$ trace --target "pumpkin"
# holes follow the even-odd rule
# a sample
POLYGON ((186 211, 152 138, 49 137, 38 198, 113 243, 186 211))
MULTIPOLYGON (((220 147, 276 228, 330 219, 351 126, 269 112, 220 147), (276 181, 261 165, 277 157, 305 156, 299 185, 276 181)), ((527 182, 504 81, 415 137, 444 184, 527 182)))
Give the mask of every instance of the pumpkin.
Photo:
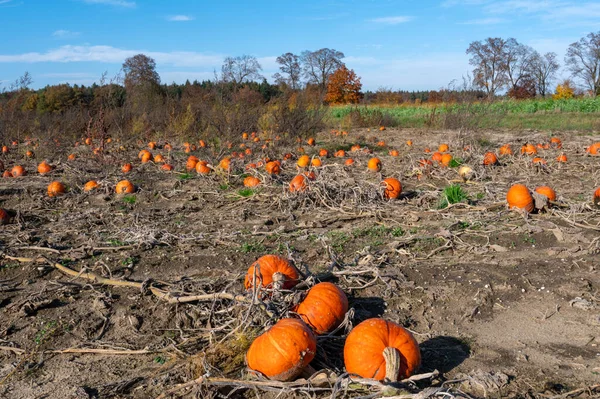
POLYGON ((448 144, 440 144, 438 148, 438 151, 441 153, 447 152, 449 151, 449 147, 448 144))
POLYGON ((85 139, 85 144, 88 145, 92 145, 92 139, 88 137, 88 138, 85 139))
POLYGON ((0 208, 0 225, 5 225, 9 223, 10 221, 10 216, 6 210, 0 208))
POLYGON ((306 171, 305 173, 304 171, 304 176, 305 176, 310 180, 316 180, 316 175, 314 171, 306 171))
POLYGON ((311 166, 316 167, 321 167, 322 165, 322 161, 318 158, 313 158, 311 161, 311 166))
POLYGON ((360 145, 356 144, 352 146, 350 151, 353 152, 360 151, 361 149, 360 145))
POLYGON ((135 188, 133 184, 129 181, 127 180, 123 180, 119 182, 118 182, 116 186, 116 193, 119 194, 130 194, 135 192, 135 188))
POLYGON ((592 155, 598 155, 600 152, 600 142, 595 142, 597 143, 594 143, 587 148, 586 151, 592 155))
POLYGON ((436 151, 432 155, 431 160, 436 162, 441 163, 442 159, 442 155, 441 153, 436 151))
POLYGON ((35 156, 33 152, 34 151, 28 150, 25 155, 27 156, 25 157, 32 158, 35 156))
POLYGON ((382 166, 382 164, 379 158, 375 157, 373 158, 372 158, 368 161, 367 168, 371 171, 375 172, 379 172, 381 170, 382 166))
POLYGON ((231 168, 231 159, 227 157, 221 160, 219 164, 219 167, 225 171, 229 172, 231 168))
POLYGON ((593 202, 595 206, 600 207, 600 187, 598 187, 595 191, 593 195, 593 202))
POLYGON ((299 174, 292 179, 289 184, 289 188, 290 192, 298 192, 305 191, 307 187, 306 177, 303 175, 299 174))
POLYGON ((535 146, 532 144, 527 144, 521 147, 521 154, 528 155, 532 155, 537 154, 537 150, 535 146))
POLYGON ((385 131, 386 129, 386 127, 384 126, 380 126, 379 129, 379 131, 385 131))
POLYGON ((389 155, 394 157, 398 157, 399 155, 399 151, 394 149, 394 150, 389 151, 389 155))
POLYGON ((198 161, 197 163, 196 161, 195 169, 198 174, 207 175, 211 173, 212 169, 209 167, 207 162, 205 161, 198 161))
POLYGON ((286 318, 280 320, 266 332, 255 339, 247 352, 246 359, 248 367, 263 374, 271 380, 288 381, 293 379, 300 374, 305 367, 312 361, 316 352, 316 337, 309 327, 302 321, 297 319, 286 318))
POLYGON ((151 154, 148 150, 144 149, 142 150, 138 153, 138 158, 141 159, 145 156, 148 156, 145 154, 151 154))
POLYGON ((61 182, 55 181, 51 182, 48 186, 47 191, 49 197, 53 197, 61 195, 65 193, 65 187, 61 182))
POLYGON ((341 150, 336 151, 334 155, 334 157, 342 158, 346 156, 346 154, 344 150, 340 149, 341 150))
POLYGON ((255 272, 258 281, 262 287, 272 287, 274 282, 280 284, 282 289, 290 289, 295 286, 298 282, 299 275, 295 267, 290 264, 287 260, 277 255, 264 255, 255 261, 249 268, 246 275, 244 283, 245 289, 252 289, 254 285, 255 272))
POLYGON ((281 170, 280 165, 278 161, 272 161, 266 163, 265 168, 267 172, 268 173, 272 175, 277 175, 281 173, 281 170))
POLYGON ((550 140, 550 145, 558 149, 562 148, 562 143, 561 139, 556 137, 552 137, 550 140))
POLYGON ((83 190, 86 192, 88 192, 98 187, 100 185, 94 180, 90 180, 92 181, 89 181, 84 185, 83 190))
POLYGON ((14 177, 18 177, 27 175, 25 170, 22 166, 18 165, 15 165, 11 170, 11 175, 14 177))
POLYGON ((315 140, 314 138, 310 138, 307 140, 307 144, 311 146, 314 146, 315 144, 315 140))
POLYGON ((5 178, 9 178, 14 177, 10 171, 6 170, 3 173, 2 177, 5 178))
POLYGON ((418 162, 420 167, 425 167, 432 166, 433 164, 431 160, 425 159, 420 159, 418 162))
POLYGON ((462 165, 458 170, 458 173, 461 178, 465 181, 467 181, 471 180, 474 174, 474 172, 472 168, 466 165, 462 165))
POLYGON ((497 156, 492 152, 486 152, 484 155, 483 161, 483 165, 489 166, 492 165, 496 165, 498 162, 497 156))
POLYGON ((386 145, 385 141, 381 140, 382 141, 377 142, 376 146, 377 144, 377 146, 382 147, 386 146, 386 145))
POLYGON ((535 165, 539 165, 543 166, 547 164, 547 161, 544 159, 539 157, 535 157, 534 159, 533 157, 532 163, 535 165))
POLYGON ((382 183, 385 187, 384 196, 387 199, 397 199, 400 195, 402 191, 402 187, 401 183, 398 179, 394 178, 387 178, 382 181, 382 183))
POLYGON ((451 154, 445 153, 442 156, 441 160, 441 164, 444 166, 448 167, 450 164, 453 158, 451 154))
POLYGON ((354 164, 356 162, 351 158, 350 158, 346 160, 344 164, 347 166, 350 166, 354 164))
POLYGON ((562 163, 566 163, 568 161, 567 157, 564 153, 560 155, 556 158, 557 162, 562 163))
POLYGON ((75 154, 71 154, 68 156, 68 160, 70 161, 74 161, 76 159, 76 155, 75 154))
POLYGON ((358 325, 349 333, 344 346, 344 361, 347 373, 359 375, 364 378, 372 378, 378 380, 388 379, 393 382, 409 377, 419 368, 421 361, 421 357, 418 344, 410 332, 398 324, 378 318, 373 318, 364 321, 358 325))
POLYGON ((156 163, 165 163, 166 161, 164 157, 160 154, 156 154, 158 155, 154 156, 154 160, 152 160, 156 163))
POLYGON ((2 145, 2 153, 6 154, 10 152, 8 151, 10 151, 8 146, 4 145, 3 147, 2 145))
POLYGON ((528 212, 532 212, 534 208, 534 202, 529 190, 525 185, 521 184, 516 184, 511 186, 506 195, 507 202, 510 209, 516 208, 524 210, 528 212))
POLYGON ((174 166, 170 164, 164 163, 161 167, 160 169, 164 171, 172 171, 174 168, 174 166))
POLYGON ((242 138, 243 140, 247 140, 248 138, 249 137, 247 132, 243 132, 242 134, 242 138))
POLYGON ((303 168, 308 166, 310 162, 310 157, 307 155, 303 155, 301 156, 300 156, 297 162, 297 166, 303 168))
POLYGON ((253 176, 249 176, 244 179, 243 183, 245 187, 255 187, 259 185, 260 184, 260 180, 257 178, 253 176))
POLYGON ((319 156, 321 157, 325 157, 325 158, 329 156, 329 154, 328 150, 324 149, 321 149, 319 152, 319 156))
POLYGON ((150 152, 145 152, 141 158, 141 162, 143 163, 146 163, 152 160, 153 158, 152 154, 150 152))
POLYGON ((430 153, 431 152, 430 148, 425 148, 424 151, 426 153, 430 153))
POLYGON ((49 165, 46 161, 42 161, 38 166, 37 169, 39 173, 43 175, 48 173, 52 171, 52 166, 49 165))
POLYGON ((407 146, 411 147, 413 144, 412 140, 407 140, 406 143, 407 146))
POLYGON ((535 192, 544 195, 548 198, 549 201, 556 201, 556 194, 554 190, 551 187, 547 186, 540 186, 535 189, 535 192))
POLYGON ((132 166, 131 163, 127 163, 123 165, 121 169, 122 171, 122 173, 128 173, 132 170, 132 166))
POLYGON ((348 300, 344 292, 334 284, 329 282, 321 282, 311 288, 302 302, 296 307, 295 311, 309 327, 310 327, 318 334, 325 334, 334 330, 344 321, 345 315, 348 310, 348 300))
POLYGON ((152 150, 154 150, 156 147, 156 142, 152 142, 154 141, 148 143, 148 147, 152 150))

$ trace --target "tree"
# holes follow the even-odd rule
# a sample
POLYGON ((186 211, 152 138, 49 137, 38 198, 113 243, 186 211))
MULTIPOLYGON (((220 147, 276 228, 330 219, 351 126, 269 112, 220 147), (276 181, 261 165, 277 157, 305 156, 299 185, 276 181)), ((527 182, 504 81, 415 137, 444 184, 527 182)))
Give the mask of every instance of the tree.
POLYGON ((506 66, 506 51, 507 41, 500 38, 488 38, 483 41, 478 41, 472 42, 466 52, 470 56, 469 63, 474 66, 473 77, 475 86, 484 89, 489 99, 492 99, 498 90, 502 89, 508 81, 506 66))
POLYGON ((557 85, 555 92, 555 94, 551 97, 554 99, 566 99, 573 98, 574 96, 574 89, 570 80, 569 81, 568 79, 557 85))
POLYGON ((517 85, 512 87, 509 90, 507 94, 510 98, 517 99, 525 99, 534 98, 536 95, 536 85, 534 80, 529 77, 521 79, 517 85))
POLYGON ((276 58, 277 63, 280 64, 280 69, 281 73, 276 73, 273 77, 278 84, 286 84, 293 90, 299 89, 301 84, 300 80, 302 72, 299 56, 288 52, 276 58))
POLYGON ((160 78, 156 70, 156 63, 153 59, 143 54, 138 54, 125 60, 122 67, 125 74, 125 86, 128 90, 135 87, 146 86, 156 86, 160 85, 160 78))
POLYGON ((588 89, 592 92, 594 96, 600 95, 600 31, 596 33, 591 33, 577 42, 571 44, 567 50, 565 58, 565 62, 573 77, 581 80, 588 89))
POLYGON ((259 72, 262 68, 256 57, 248 55, 243 55, 241 56, 225 58, 222 68, 222 80, 225 82, 230 82, 237 86, 245 82, 263 79, 259 72))
POLYGON ((533 79, 537 91, 540 96, 545 97, 548 92, 550 87, 556 76, 556 74, 560 66, 557 60, 557 54, 553 52, 549 52, 541 56, 537 51, 533 51, 531 63, 531 78, 533 79))
POLYGON ((505 41, 504 58, 504 67, 506 70, 506 75, 510 84, 510 88, 515 91, 528 85, 520 84, 524 80, 529 80, 531 75, 532 57, 534 51, 531 47, 521 44, 514 38, 510 38, 505 41))
POLYGON ((358 103, 362 96, 361 90, 362 86, 360 79, 353 70, 349 70, 343 63, 331 76, 328 81, 327 90, 325 101, 332 104, 337 104, 358 103))
POLYGON ((327 48, 323 48, 314 52, 308 51, 304 51, 301 56, 304 74, 309 82, 319 86, 323 93, 326 91, 329 78, 334 71, 343 65, 341 59, 345 57, 345 56, 342 52, 327 48))

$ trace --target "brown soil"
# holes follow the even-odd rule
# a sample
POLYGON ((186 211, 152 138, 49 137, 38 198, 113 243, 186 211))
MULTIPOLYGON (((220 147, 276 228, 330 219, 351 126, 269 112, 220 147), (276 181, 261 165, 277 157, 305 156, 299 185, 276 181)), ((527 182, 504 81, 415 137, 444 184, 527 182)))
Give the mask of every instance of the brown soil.
MULTIPOLYGON (((275 253, 292 258, 311 284, 320 278, 337 282, 348 295, 353 312, 351 325, 378 315, 411 329, 421 346, 423 361, 420 374, 439 369, 441 376, 408 387, 411 392, 442 385, 459 398, 462 392, 475 397, 552 397, 572 392, 569 397, 592 397, 600 393, 600 211, 591 204, 593 190, 600 185, 600 157, 587 157, 583 149, 600 137, 561 133, 564 149, 539 150, 549 164, 543 168, 532 167, 530 157, 502 157, 500 166, 481 167, 484 152, 510 142, 516 154, 525 141, 548 142, 550 134, 535 132, 490 132, 473 134, 407 130, 357 131, 341 138, 323 132, 314 148, 305 147, 311 155, 321 148, 347 148, 356 141, 375 150, 384 163, 381 175, 365 171, 369 155, 348 153, 357 161, 354 167, 342 167, 344 159, 326 158, 308 193, 290 194, 286 185, 296 173, 295 161, 284 162, 282 176, 271 178, 259 170, 263 185, 246 198, 240 174, 229 176, 219 172, 209 177, 160 171, 156 165, 134 163, 134 170, 127 176, 139 189, 135 195, 120 197, 111 192, 121 178, 120 164, 137 159, 138 145, 118 152, 116 143, 103 158, 93 158, 88 147, 77 147, 78 159, 68 163, 63 149, 37 149, 39 160, 22 160, 23 147, 2 158, 6 168, 22 163, 30 173, 27 177, 0 179, 0 206, 13 214, 13 221, 0 229, 0 250, 9 257, 34 258, 34 263, 3 258, 0 263, 0 398, 151 398, 204 374, 238 380, 249 380, 243 356, 252 338, 277 319, 263 310, 225 300, 168 305, 145 289, 101 285, 63 274, 52 266, 55 262, 117 280, 130 280, 161 287, 174 294, 243 293, 243 276, 249 265, 262 254, 275 253), (550 184, 557 192, 559 205, 526 217, 503 206, 506 190, 517 181, 532 188, 550 184), (440 143, 448 143, 452 154, 474 168, 477 177, 469 183, 458 182, 457 168, 433 168, 423 172, 416 167, 425 147, 435 150, 440 143), (469 202, 439 209, 442 189, 455 181, 468 193, 469 202), (398 201, 384 201, 379 182, 388 175, 401 179, 404 193, 398 201), (60 179, 70 190, 65 196, 51 199, 45 194, 48 183, 60 179), (42 155, 57 167, 49 176, 38 176, 35 168, 42 155), (89 179, 97 179, 102 187, 90 195, 80 189, 89 179), (69 348, 114 350, 114 354, 63 352, 69 348), (561 166, 554 160, 563 151, 570 160, 561 166), (388 156, 389 147, 400 150, 400 157, 388 156), (375 146, 380 139, 388 143, 385 148, 375 146), (406 139, 413 139, 413 147, 405 146, 406 139)), ((349 325, 334 337, 320 340, 322 347, 312 366, 343 374, 341 347, 349 325)), ((180 394, 184 397, 251 397, 280 394, 225 385, 197 386, 180 394)), ((176 151, 169 155, 177 170, 183 170, 187 154, 176 151)), ((213 154, 203 148, 196 156, 218 163, 213 154)), ((281 317, 286 313, 274 304, 268 309, 281 317)), ((270 156, 281 157, 284 150, 269 150, 270 156)), ((349 390, 348 398, 369 393, 349 390)))

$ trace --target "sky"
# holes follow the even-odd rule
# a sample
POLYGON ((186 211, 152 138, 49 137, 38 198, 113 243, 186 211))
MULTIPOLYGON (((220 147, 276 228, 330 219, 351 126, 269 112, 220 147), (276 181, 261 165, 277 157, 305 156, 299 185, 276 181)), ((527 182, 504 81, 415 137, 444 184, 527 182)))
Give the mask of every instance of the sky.
MULTIPOLYGON (((142 53, 154 58, 163 83, 213 79, 220 70, 224 57, 247 54, 257 57, 263 69, 261 74, 271 81, 278 68, 275 57, 287 52, 298 53, 331 47, 345 54, 344 62, 360 76, 365 90, 384 88, 399 90, 433 90, 447 87, 454 80, 460 81, 471 69, 466 52, 470 42, 492 37, 513 38, 543 53, 550 51, 558 53, 561 64, 568 45, 593 32, 600 31, 600 0, 373 0, 169 0, 0 0, 0 87, 6 87, 27 70, 33 78, 32 89, 60 83, 88 85, 99 81, 105 71, 108 80, 118 75, 125 58, 142 53)), ((561 77, 568 77, 568 71, 561 71, 561 77)))

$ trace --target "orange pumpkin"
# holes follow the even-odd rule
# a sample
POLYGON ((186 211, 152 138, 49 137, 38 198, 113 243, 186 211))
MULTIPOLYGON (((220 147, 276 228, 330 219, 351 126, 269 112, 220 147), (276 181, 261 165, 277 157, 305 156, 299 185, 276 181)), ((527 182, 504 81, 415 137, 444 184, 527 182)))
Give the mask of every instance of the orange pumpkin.
POLYGON ((3 147, 2 145, 2 153, 6 154, 10 152, 8 151, 10 151, 8 146, 4 145, 3 147))
POLYGON ((290 264, 287 260, 277 255, 264 255, 255 261, 248 270, 245 278, 244 285, 245 289, 250 289, 254 287, 255 276, 261 287, 272 288, 274 282, 280 282, 283 289, 290 289, 295 286, 298 282, 299 275, 295 267, 290 264))
POLYGON ((336 151, 334 155, 334 157, 342 158, 346 156, 346 155, 345 151, 340 149, 341 150, 336 151))
POLYGON ((48 186, 47 191, 49 197, 53 197, 61 195, 65 193, 65 187, 61 182, 55 181, 51 182, 48 186))
POLYGON ((22 166, 18 165, 15 165, 11 170, 11 175, 14 177, 18 177, 27 175, 25 170, 22 166))
POLYGON ((205 148, 206 146, 206 142, 203 140, 199 140, 199 145, 201 148, 205 148))
POLYGON ((386 376, 386 359, 384 353, 388 348, 392 348, 399 352, 400 363, 397 375, 386 377, 396 381, 409 377, 420 367, 421 359, 419 345, 410 332, 398 324, 378 318, 374 318, 363 321, 352 330, 346 339, 344 350, 344 363, 348 373, 358 375, 364 378, 370 378, 382 381, 386 376))
POLYGON ((413 144, 412 140, 407 140, 406 143, 407 146, 411 147, 413 144))
POLYGON ((76 155, 75 154, 71 154, 68 156, 68 160, 70 161, 74 161, 76 159, 76 155))
POLYGON ((521 154, 528 155, 533 155, 537 154, 537 150, 535 146, 532 144, 527 144, 521 147, 521 154))
POLYGON ((85 139, 85 143, 86 145, 90 145, 91 147, 92 143, 92 139, 88 137, 88 138, 85 139))
POLYGON ((10 178, 14 177, 12 173, 10 171, 6 170, 3 173, 2 177, 5 178, 10 178))
POLYGON ((154 150, 156 147, 156 142, 152 142, 154 141, 148 143, 148 147, 152 150, 154 150))
POLYGON ((547 161, 544 159, 539 157, 535 157, 534 159, 533 157, 532 163, 535 165, 539 165, 543 166, 547 164, 547 161))
POLYGON ((386 146, 386 145, 385 141, 381 140, 382 141, 377 142, 377 146, 382 147, 386 146))
POLYGON ((150 152, 145 152, 141 158, 141 162, 143 163, 146 163, 152 160, 153 158, 152 154, 150 152))
POLYGON ((398 179, 394 178, 385 178, 381 184, 385 186, 384 197, 387 199, 397 199, 400 195, 402 191, 402 187, 401 183, 398 179))
POLYGON ((298 167, 299 167, 303 168, 308 166, 310 162, 310 157, 307 155, 304 155, 300 156, 297 162, 298 167))
POLYGON ((132 166, 131 163, 127 163, 123 165, 121 169, 122 171, 122 173, 128 173, 132 170, 132 166))
POLYGON ((489 166, 494 165, 496 165, 498 162, 497 156, 492 152, 486 152, 484 155, 483 161, 483 165, 489 166))
POLYGON ((10 221, 10 217, 9 213, 5 210, 4 209, 0 209, 0 225, 5 225, 9 223, 10 221))
POLYGON ((231 159, 227 157, 221 160, 219 164, 219 167, 225 171, 229 172, 231 169, 231 159))
POLYGON ((385 131, 386 129, 386 127, 384 126, 380 126, 379 129, 379 131, 385 131))
POLYGON ((562 163, 566 163, 568 161, 567 157, 564 153, 560 155, 557 158, 557 162, 562 163))
POLYGON ((174 166, 170 164, 164 163, 161 167, 160 169, 164 171, 170 171, 174 170, 174 166))
POLYGON ((305 176, 310 180, 316 180, 316 175, 314 171, 306 171, 305 173, 304 171, 304 176, 305 176))
POLYGON ((552 137, 550 140, 550 144, 555 148, 559 149, 562 148, 562 143, 561 139, 556 137, 552 137))
POLYGON ((394 150, 389 151, 389 155, 394 157, 398 157, 399 155, 399 151, 394 149, 394 150))
POLYGON ((246 357, 248 367, 263 374, 271 380, 286 381, 294 379, 314 358, 316 351, 316 336, 305 323, 297 319, 286 318, 280 320, 266 332, 255 339, 248 350, 246 357))
POLYGON ((267 163, 266 162, 265 168, 268 174, 275 175, 279 175, 281 171, 280 165, 278 161, 272 161, 267 163))
POLYGON ((310 138, 307 140, 307 144, 311 146, 314 146, 316 143, 314 138, 310 138))
POLYGON ((600 187, 598 187, 595 191, 593 195, 593 202, 595 206, 600 207, 600 187))
POLYGON ((301 192, 306 190, 307 188, 307 184, 305 175, 299 174, 292 179, 289 184, 289 188, 290 192, 301 192))
POLYGON ((444 166, 448 167, 450 164, 453 158, 451 154, 445 153, 442 156, 441 160, 441 164, 444 166))
POLYGON ((48 173, 52 171, 52 166, 47 163, 46 161, 42 161, 38 166, 37 169, 39 173, 43 175, 48 173))
POLYGON ((442 155, 441 153, 436 151, 432 155, 431 160, 436 162, 441 163, 442 159, 442 155))
POLYGON ((119 194, 130 194, 135 192, 135 188, 133 184, 129 181, 127 180, 123 180, 119 182, 118 182, 116 186, 116 193, 119 194))
POLYGON ((352 146, 350 151, 353 152, 360 151, 361 149, 360 145, 357 144, 352 146))
POLYGON ((205 161, 198 161, 197 163, 196 161, 195 169, 198 174, 207 175, 211 173, 212 171, 213 170, 209 167, 207 162, 205 161))
POLYGON ((379 158, 373 157, 375 158, 371 158, 368 162, 367 167, 370 171, 376 172, 378 172, 381 170, 382 166, 382 164, 379 158))
POLYGON ((447 152, 449 151, 449 147, 448 144, 440 144, 438 148, 438 151, 441 153, 447 152))
POLYGON ((297 306, 295 311, 307 325, 311 327, 317 334, 326 334, 336 329, 343 321, 348 310, 348 299, 342 290, 334 284, 327 282, 321 282, 311 288, 302 302, 297 306))
POLYGON ((535 192, 544 195, 548 198, 549 201, 556 201, 556 194, 554 190, 551 187, 547 186, 540 186, 535 189, 535 192))
POLYGON ((319 152, 319 156, 321 157, 325 157, 325 158, 329 156, 329 154, 328 150, 324 149, 321 149, 319 152))
POLYGON ((29 150, 28 150, 25 155, 27 156, 25 157, 32 158, 34 157, 34 155, 33 151, 29 150))
POLYGON ((356 162, 351 158, 350 158, 346 160, 344 164, 347 166, 350 166, 354 164, 356 162))
POLYGON ((322 161, 318 158, 313 158, 311 161, 311 166, 316 167, 321 167, 322 165, 322 161))
POLYGON ((527 212, 532 212, 534 208, 534 202, 529 190, 525 185, 521 184, 516 184, 511 186, 506 195, 507 202, 510 209, 516 208, 524 210, 527 212))
POLYGON ((259 185, 260 184, 260 180, 257 178, 253 176, 249 176, 244 179, 243 183, 245 187, 255 187, 259 185))
POLYGON ((88 192, 98 187, 99 185, 95 180, 91 180, 86 183, 83 188, 84 192, 88 192))
POLYGON ((141 150, 138 154, 138 158, 141 159, 145 156, 147 156, 147 154, 148 154, 152 155, 151 154, 148 150, 145 149, 141 150))
POLYGON ((166 161, 164 157, 160 154, 158 154, 154 156, 154 160, 152 160, 156 163, 165 163, 166 161))

